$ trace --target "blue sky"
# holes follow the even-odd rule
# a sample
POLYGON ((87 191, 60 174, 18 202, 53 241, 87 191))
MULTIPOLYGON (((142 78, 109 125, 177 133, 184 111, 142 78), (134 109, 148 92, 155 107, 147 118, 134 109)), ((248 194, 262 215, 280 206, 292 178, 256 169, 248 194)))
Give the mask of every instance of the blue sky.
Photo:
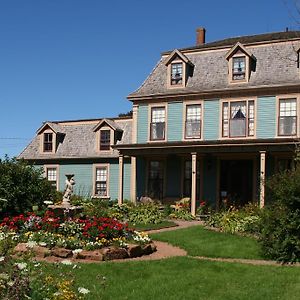
POLYGON ((0 157, 18 155, 35 134, 37 128, 46 120, 61 120, 112 117, 131 109, 131 104, 125 97, 141 84, 157 62, 162 51, 195 45, 196 27, 206 27, 206 42, 235 36, 256 34, 268 32, 282 31, 287 27, 298 31, 299 26, 294 19, 300 19, 291 3, 294 0, 272 0, 232 1, 212 0, 208 1, 194 0, 179 1, 159 0, 146 1, 138 0, 113 0, 109 1, 93 0, 0 0, 0 157))

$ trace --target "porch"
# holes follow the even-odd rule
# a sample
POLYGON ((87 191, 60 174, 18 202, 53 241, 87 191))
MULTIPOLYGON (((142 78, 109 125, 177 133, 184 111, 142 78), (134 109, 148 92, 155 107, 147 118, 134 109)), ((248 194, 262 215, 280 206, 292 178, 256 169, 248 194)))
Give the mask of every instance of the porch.
MULTIPOLYGON (((274 140, 265 142, 255 140, 251 143, 248 141, 242 145, 234 142, 228 143, 217 142, 208 144, 204 143, 196 145, 177 145, 163 144, 160 149, 157 144, 144 146, 136 145, 127 149, 120 146, 120 179, 120 184, 122 188, 122 162, 124 155, 130 156, 132 165, 131 192, 131 200, 135 201, 144 195, 165 203, 178 200, 184 197, 191 197, 191 213, 195 215, 200 202, 204 201, 217 209, 229 205, 242 206, 250 202, 257 202, 262 208, 265 203, 265 179, 276 172, 280 168, 288 165, 293 155, 294 147, 293 143, 281 140, 274 144, 274 140)), ((123 203, 122 189, 119 189, 119 203, 123 203)))

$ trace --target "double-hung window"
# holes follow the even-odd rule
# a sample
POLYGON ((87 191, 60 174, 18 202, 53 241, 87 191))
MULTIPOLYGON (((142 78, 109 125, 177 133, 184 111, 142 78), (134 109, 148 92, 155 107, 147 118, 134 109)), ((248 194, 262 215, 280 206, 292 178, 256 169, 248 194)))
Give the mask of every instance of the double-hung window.
POLYGON ((237 57, 233 57, 232 60, 232 80, 236 81, 239 80, 244 80, 246 77, 246 57, 244 56, 241 56, 237 57))
POLYGON ((187 105, 186 108, 186 112, 185 131, 185 138, 189 139, 190 138, 200 138, 201 136, 201 106, 200 104, 197 104, 193 105, 187 105))
POLYGON ((95 170, 96 174, 95 175, 95 196, 102 197, 107 197, 108 195, 108 179, 107 181, 108 175, 107 167, 105 166, 102 167, 96 167, 95 170))
POLYGON ((222 137, 249 137, 254 136, 254 120, 255 116, 254 109, 254 100, 249 100, 247 101, 223 102, 222 113, 222 137))
POLYGON ((279 99, 279 108, 278 127, 279 135, 284 136, 289 136, 296 135, 297 131, 297 107, 296 98, 292 98, 290 99, 279 99))
POLYGON ((151 141, 158 140, 164 140, 165 138, 165 107, 153 107, 151 111, 151 115, 150 132, 150 139, 151 141))
POLYGON ((53 133, 51 133, 47 132, 43 134, 43 152, 52 152, 53 150, 53 133))
POLYGON ((110 130, 100 130, 100 150, 110 150, 110 130))
POLYGON ((57 168, 55 167, 47 167, 46 170, 46 177, 47 179, 51 184, 54 188, 57 188, 57 168))
POLYGON ((171 66, 171 85, 182 85, 183 75, 183 63, 181 62, 177 63, 172 63, 171 66))

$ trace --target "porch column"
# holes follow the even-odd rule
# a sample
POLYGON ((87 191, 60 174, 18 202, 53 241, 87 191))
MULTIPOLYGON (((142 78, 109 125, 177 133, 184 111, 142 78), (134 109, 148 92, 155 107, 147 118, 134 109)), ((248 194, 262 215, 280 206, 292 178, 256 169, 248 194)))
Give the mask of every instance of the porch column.
POLYGON ((136 157, 131 157, 131 188, 131 201, 134 203, 136 203, 136 194, 137 196, 136 189, 136 157))
POLYGON ((118 203, 119 205, 123 204, 123 186, 124 178, 123 180, 124 170, 124 165, 123 156, 121 153, 119 156, 119 184, 118 199, 118 203))
POLYGON ((260 206, 261 208, 264 207, 265 191, 265 165, 266 151, 260 151, 260 200, 260 206))
POLYGON ((196 214, 196 189, 197 183, 196 185, 197 175, 196 177, 197 173, 196 167, 197 165, 197 154, 195 153, 191 153, 192 157, 192 179, 191 196, 191 213, 194 217, 196 214))

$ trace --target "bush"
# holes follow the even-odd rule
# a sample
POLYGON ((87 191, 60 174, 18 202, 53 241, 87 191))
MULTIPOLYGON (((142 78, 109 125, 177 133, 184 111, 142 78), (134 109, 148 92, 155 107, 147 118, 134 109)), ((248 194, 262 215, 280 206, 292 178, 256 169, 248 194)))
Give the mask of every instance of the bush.
POLYGON ((11 214, 21 213, 25 211, 31 210, 33 205, 42 206, 44 201, 53 201, 55 193, 54 189, 51 185, 42 175, 42 170, 28 164, 22 160, 18 161, 14 158, 10 160, 7 156, 4 160, 0 160, 0 197, 3 201, 0 201, 0 209, 2 214, 6 213, 11 214))
POLYGON ((258 234, 260 230, 260 217, 261 211, 256 204, 249 204, 244 207, 240 209, 238 209, 231 207, 227 210, 222 211, 217 213, 212 213, 209 220, 206 223, 207 225, 219 228, 221 231, 229 233, 245 233, 258 234))
POLYGON ((131 207, 128 211, 128 222, 130 222, 134 224, 157 224, 162 222, 164 217, 162 212, 159 210, 159 206, 155 204, 142 204, 135 206, 131 207))
POLYGON ((274 175, 266 184, 269 205, 264 210, 262 217, 262 227, 260 241, 266 256, 282 262, 300 262, 300 168, 298 167, 297 169, 274 175))

